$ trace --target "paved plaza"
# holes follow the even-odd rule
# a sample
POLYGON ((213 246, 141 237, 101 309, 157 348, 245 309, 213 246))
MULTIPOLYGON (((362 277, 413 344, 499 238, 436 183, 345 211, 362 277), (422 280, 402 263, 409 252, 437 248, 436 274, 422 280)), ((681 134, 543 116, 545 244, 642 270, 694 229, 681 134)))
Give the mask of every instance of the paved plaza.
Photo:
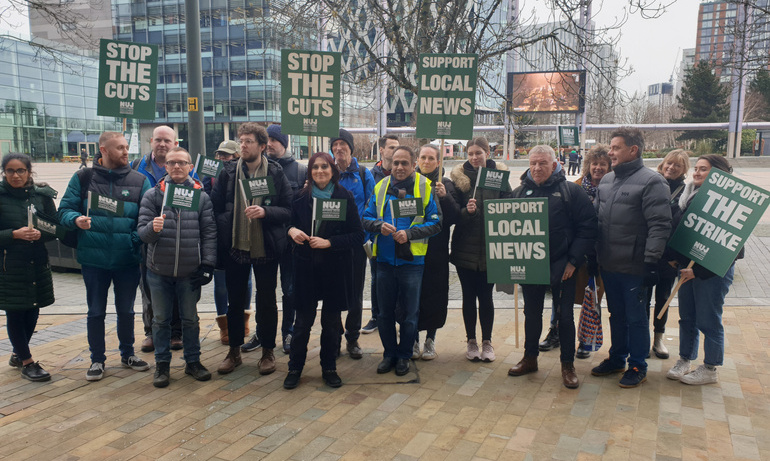
MULTIPOLYGON (((562 386, 558 350, 540 354, 539 372, 514 379, 506 371, 523 356, 523 314, 519 311, 517 348, 513 296, 497 292, 494 343, 498 359, 491 363, 471 363, 464 359, 465 339, 456 274, 452 273, 448 324, 437 333, 437 360, 416 362, 411 373, 403 377, 375 374, 383 351, 377 334, 361 336, 364 359, 354 361, 344 354, 337 362, 344 386, 335 390, 323 385, 318 355, 320 327, 312 331, 307 362, 299 387, 289 392, 282 388, 289 356, 276 353, 278 372, 260 377, 256 367, 261 351, 244 354, 244 364, 233 373, 200 383, 185 375, 181 351, 174 352, 170 387, 158 390, 152 386, 152 372, 136 372, 120 367, 114 314, 107 317, 107 370, 103 381, 88 383, 84 377, 90 362, 85 330, 85 291, 79 273, 54 273, 56 305, 43 309, 32 343, 33 356, 54 376, 50 383, 29 383, 5 363, 11 353, 3 315, 0 319, 0 456, 5 460, 166 460, 345 459, 354 460, 573 459, 590 460, 661 459, 770 459, 770 220, 767 215, 746 246, 746 258, 739 261, 724 312, 726 354, 718 385, 689 386, 666 379, 664 374, 675 362, 678 345, 677 310, 675 301, 665 337, 672 359, 649 359, 648 381, 637 389, 620 389, 617 376, 601 378, 590 376, 590 369, 608 355, 609 321, 604 311, 605 346, 589 359, 575 361, 581 387, 573 391, 562 386)), ((218 342, 212 285, 207 285, 200 302, 202 363, 214 370, 228 350, 218 342)), ((77 165, 37 165, 38 181, 48 181, 61 192, 77 165)), ((737 168, 736 175, 770 190, 770 164, 747 162, 737 168)), ((143 335, 140 315, 136 316, 137 347, 143 335)), ((513 177, 526 168, 525 163, 512 163, 513 177)), ((137 354, 152 364, 152 354, 137 354)))

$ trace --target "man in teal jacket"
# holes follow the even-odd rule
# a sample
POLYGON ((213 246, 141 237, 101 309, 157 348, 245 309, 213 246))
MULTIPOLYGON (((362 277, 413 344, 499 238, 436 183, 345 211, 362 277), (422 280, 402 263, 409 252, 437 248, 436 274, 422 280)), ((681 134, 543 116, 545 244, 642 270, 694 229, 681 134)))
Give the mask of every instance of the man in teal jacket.
POLYGON ((90 172, 72 177, 60 204, 59 213, 60 222, 67 227, 78 230, 77 258, 82 267, 82 273, 86 289, 88 310, 87 319, 87 333, 92 363, 86 375, 88 381, 98 381, 103 377, 105 360, 105 319, 109 285, 114 284, 117 329, 122 366, 139 371, 149 370, 149 365, 134 355, 134 303, 140 276, 139 267, 141 259, 140 251, 141 241, 137 233, 137 222, 140 201, 145 192, 150 189, 150 184, 144 175, 132 170, 128 164, 128 144, 123 135, 116 132, 105 132, 99 138, 101 157, 90 172), (113 213, 88 204, 91 195, 98 204, 100 197, 116 206, 113 213), (89 183, 81 185, 81 179, 89 183))

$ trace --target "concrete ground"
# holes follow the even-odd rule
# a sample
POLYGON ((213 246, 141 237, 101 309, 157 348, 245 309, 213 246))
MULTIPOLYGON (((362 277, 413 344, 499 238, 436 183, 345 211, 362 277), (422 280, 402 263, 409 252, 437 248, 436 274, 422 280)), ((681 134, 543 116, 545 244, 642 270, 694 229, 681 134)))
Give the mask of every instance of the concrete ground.
MULTIPOLYGON (((356 361, 344 356, 337 361, 344 386, 334 390, 323 385, 319 363, 319 328, 311 336, 308 359, 299 388, 288 392, 282 388, 289 356, 277 352, 278 372, 261 377, 255 368, 261 351, 244 354, 244 364, 231 374, 200 383, 185 375, 181 351, 173 353, 171 386, 163 390, 152 387, 152 372, 136 372, 120 367, 114 314, 107 317, 107 371, 103 380, 89 384, 84 377, 90 362, 85 330, 85 292, 78 273, 55 273, 56 305, 43 309, 32 343, 33 356, 54 376, 50 383, 31 383, 20 378, 18 370, 0 365, 0 457, 11 460, 148 459, 342 459, 502 459, 770 459, 770 277, 768 273, 770 238, 757 231, 747 244, 746 258, 739 261, 724 313, 726 353, 718 384, 693 387, 665 379, 665 372, 675 363, 678 349, 677 308, 672 309, 664 341, 673 355, 668 360, 649 359, 648 381, 637 389, 620 389, 617 376, 601 378, 590 376, 590 369, 606 357, 609 344, 608 315, 603 311, 605 346, 589 359, 574 362, 581 382, 577 391, 562 386, 558 351, 541 353, 538 373, 514 379, 506 373, 523 355, 523 315, 518 311, 519 346, 516 342, 516 311, 512 296, 496 293, 496 319, 493 339, 498 359, 491 363, 470 363, 464 358, 465 338, 460 305, 459 285, 453 272, 448 323, 438 332, 436 361, 415 361, 412 372, 402 378, 374 373, 383 351, 377 334, 361 335, 364 358, 356 361)), ((202 363, 214 371, 228 350, 218 342, 211 285, 206 286, 200 303, 202 363)), ((77 165, 37 165, 38 181, 48 181, 61 191, 77 165)), ((737 169, 735 174, 770 190, 770 169, 753 165, 737 169)), ((0 361, 8 360, 10 347, 4 327, 0 331, 0 361)), ((137 346, 143 335, 140 315, 136 317, 137 346)), ((152 364, 153 354, 137 354, 152 364)))

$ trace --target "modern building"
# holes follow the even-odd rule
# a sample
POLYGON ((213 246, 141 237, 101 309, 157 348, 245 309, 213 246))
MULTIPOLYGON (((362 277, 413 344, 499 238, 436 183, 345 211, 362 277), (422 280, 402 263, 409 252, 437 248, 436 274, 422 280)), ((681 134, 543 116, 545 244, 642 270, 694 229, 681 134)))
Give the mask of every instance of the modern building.
POLYGON ((674 85, 670 82, 663 82, 661 83, 656 83, 648 86, 647 95, 647 103, 655 107, 664 107, 674 103, 674 85))
MULTIPOLYGON (((98 60, 79 54, 52 50, 47 52, 31 45, 28 41, 4 36, 0 38, 0 100, 0 154, 11 152, 26 153, 37 161, 62 160, 69 156, 78 161, 81 149, 86 148, 92 156, 95 152, 99 135, 104 131, 120 131, 123 125, 116 117, 97 117, 98 60)), ((53 45, 39 41, 38 44, 53 45)))
POLYGON ((676 80, 675 93, 676 96, 680 96, 685 76, 687 71, 692 68, 695 64, 696 48, 688 48, 682 50, 682 59, 676 71, 677 76, 676 80))

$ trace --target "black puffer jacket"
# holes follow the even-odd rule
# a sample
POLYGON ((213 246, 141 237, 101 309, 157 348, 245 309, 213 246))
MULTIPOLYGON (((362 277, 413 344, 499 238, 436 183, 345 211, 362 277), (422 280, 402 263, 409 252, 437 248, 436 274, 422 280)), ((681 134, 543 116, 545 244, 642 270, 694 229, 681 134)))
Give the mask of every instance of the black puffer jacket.
MULTIPOLYGON (((263 161, 268 161, 268 175, 273 178, 276 194, 264 197, 262 206, 265 210, 265 216, 262 220, 265 250, 267 259, 278 259, 287 246, 287 226, 291 218, 291 206, 293 199, 293 194, 289 182, 285 176, 281 167, 278 163, 263 156, 263 161)), ((237 191, 236 184, 236 172, 237 162, 233 161, 225 164, 214 185, 211 196, 217 226, 218 238, 218 261, 221 266, 232 248, 232 234, 234 197, 237 191)), ((247 166, 244 162, 242 167, 247 174, 247 166)))
MULTIPOLYGON (((169 207, 162 207, 163 197, 170 177, 166 176, 144 195, 141 204, 137 229, 140 237, 147 245, 147 268, 158 275, 169 277, 182 278, 192 276, 201 265, 212 266, 216 264, 217 235, 211 200, 205 192, 201 193, 198 212, 169 207), (164 228, 157 234, 153 229, 153 219, 165 213, 164 228)), ((201 183, 188 177, 183 186, 202 190, 201 183)))
POLYGON ((526 172, 521 176, 522 184, 513 191, 513 196, 517 198, 548 198, 549 254, 551 265, 551 285, 557 285, 561 279, 568 262, 579 269, 585 261, 585 255, 593 250, 598 234, 598 228, 596 212, 588 195, 582 187, 572 182, 567 181, 562 169, 554 173, 542 184, 538 186, 526 172), (564 192, 568 193, 568 197, 564 197, 564 192))
POLYGON ((24 310, 44 307, 53 304, 54 296, 52 279, 48 256, 44 243, 55 238, 51 234, 41 233, 41 239, 34 242, 13 239, 12 231, 28 225, 28 205, 33 204, 37 213, 52 221, 56 221, 56 210, 54 202, 57 193, 49 187, 32 185, 14 189, 4 179, 0 184, 0 251, 2 258, 2 266, 0 272, 0 310, 24 310))
MULTIPOLYGON (((474 169, 467 160, 464 164, 455 166, 450 173, 450 179, 454 182, 456 189, 455 200, 461 209, 459 218, 456 224, 452 238, 450 260, 456 267, 479 271, 486 271, 486 251, 484 231, 483 205, 485 200, 511 198, 511 191, 498 191, 482 189, 477 189, 475 195, 477 210, 475 214, 468 214, 466 206, 474 191, 478 170, 474 169)), ((504 163, 488 159, 485 167, 505 171, 509 169, 504 163)))

